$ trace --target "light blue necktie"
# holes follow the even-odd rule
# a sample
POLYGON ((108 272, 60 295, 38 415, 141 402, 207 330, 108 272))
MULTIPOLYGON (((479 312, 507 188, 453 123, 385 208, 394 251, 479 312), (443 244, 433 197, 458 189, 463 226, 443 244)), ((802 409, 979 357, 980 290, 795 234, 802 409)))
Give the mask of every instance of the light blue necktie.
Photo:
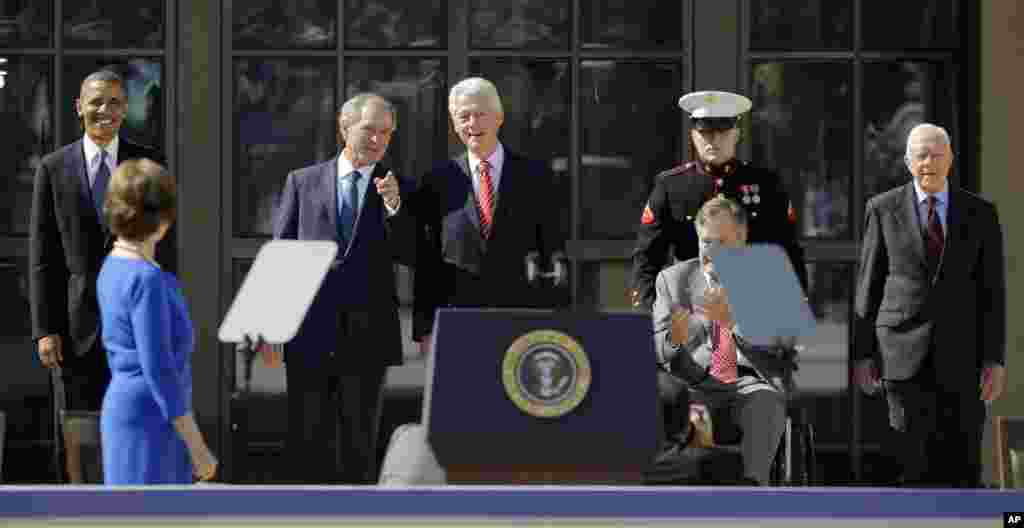
POLYGON ((358 170, 340 179, 338 187, 338 223, 340 239, 346 243, 350 242, 354 228, 354 224, 357 216, 358 208, 357 183, 361 174, 358 170))
POLYGON ((110 177, 110 172, 106 162, 107 156, 107 152, 101 148, 100 163, 94 178, 92 190, 93 199, 97 214, 102 224, 104 222, 103 209, 104 200, 110 177))

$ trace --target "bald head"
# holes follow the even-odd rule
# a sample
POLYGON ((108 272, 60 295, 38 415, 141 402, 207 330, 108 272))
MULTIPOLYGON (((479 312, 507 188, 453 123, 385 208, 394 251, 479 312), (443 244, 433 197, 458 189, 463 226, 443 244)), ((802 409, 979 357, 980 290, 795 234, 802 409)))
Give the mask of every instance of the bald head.
POLYGON ((928 123, 923 123, 914 127, 908 135, 905 160, 909 170, 923 191, 928 194, 934 194, 940 192, 946 188, 948 175, 953 163, 953 156, 949 134, 946 130, 939 126, 928 123))

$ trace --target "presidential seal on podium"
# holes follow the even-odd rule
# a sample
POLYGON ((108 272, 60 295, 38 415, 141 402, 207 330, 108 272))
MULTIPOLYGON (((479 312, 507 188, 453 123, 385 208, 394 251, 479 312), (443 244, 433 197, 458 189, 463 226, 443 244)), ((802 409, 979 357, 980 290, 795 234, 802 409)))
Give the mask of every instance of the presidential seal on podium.
POLYGON ((503 362, 503 383, 509 399, 522 411, 532 416, 542 418, 553 418, 563 416, 577 407, 587 395, 592 380, 590 364, 587 356, 579 342, 563 332, 552 330, 534 330, 515 339, 506 352, 503 362))

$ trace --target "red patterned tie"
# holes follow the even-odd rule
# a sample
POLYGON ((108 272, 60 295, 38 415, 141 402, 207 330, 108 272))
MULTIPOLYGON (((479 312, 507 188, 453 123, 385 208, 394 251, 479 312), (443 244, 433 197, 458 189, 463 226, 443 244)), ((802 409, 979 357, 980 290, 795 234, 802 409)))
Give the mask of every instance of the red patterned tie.
POLYGON ((927 200, 928 204, 927 235, 927 247, 929 260, 933 265, 937 265, 941 257, 944 247, 944 238, 943 229, 941 225, 936 207, 937 200, 935 196, 928 196, 927 200))
POLYGON ((737 356, 734 342, 731 330, 717 323, 713 325, 713 329, 715 336, 714 345, 712 350, 710 374, 724 383, 732 383, 736 382, 738 376, 737 369, 737 356))
POLYGON ((480 178, 478 196, 478 204, 480 215, 480 222, 481 234, 484 239, 489 239, 491 234, 493 218, 493 185, 490 172, 491 165, 488 161, 482 160, 479 165, 479 172, 480 178))

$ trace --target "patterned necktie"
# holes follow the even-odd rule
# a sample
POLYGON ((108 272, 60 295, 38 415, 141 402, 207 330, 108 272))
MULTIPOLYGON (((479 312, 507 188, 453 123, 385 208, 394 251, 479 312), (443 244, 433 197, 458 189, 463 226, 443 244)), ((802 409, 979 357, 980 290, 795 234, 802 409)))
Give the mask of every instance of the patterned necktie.
POLYGON ((738 376, 737 367, 737 355, 731 330, 714 322, 713 326, 714 340, 712 350, 710 374, 724 383, 732 383, 736 382, 738 376))
POLYGON ((937 265, 940 260, 944 247, 944 235, 936 205, 937 201, 936 196, 928 196, 927 200, 928 204, 927 232, 926 241, 929 261, 933 268, 937 265))
POLYGON ((478 198, 478 205, 480 213, 481 234, 484 239, 489 239, 491 234, 493 219, 493 185, 490 172, 491 165, 487 160, 482 160, 479 165, 479 174, 480 176, 478 198))
POLYGON ((358 171, 354 171, 339 182, 338 204, 339 210, 339 220, 338 224, 342 240, 347 244, 351 241, 358 210, 357 182, 362 174, 358 171))
POLYGON ((106 162, 107 158, 107 152, 101 148, 99 166, 96 171, 92 187, 92 195, 96 212, 102 223, 104 218, 103 213, 103 204, 110 177, 110 172, 106 162))

